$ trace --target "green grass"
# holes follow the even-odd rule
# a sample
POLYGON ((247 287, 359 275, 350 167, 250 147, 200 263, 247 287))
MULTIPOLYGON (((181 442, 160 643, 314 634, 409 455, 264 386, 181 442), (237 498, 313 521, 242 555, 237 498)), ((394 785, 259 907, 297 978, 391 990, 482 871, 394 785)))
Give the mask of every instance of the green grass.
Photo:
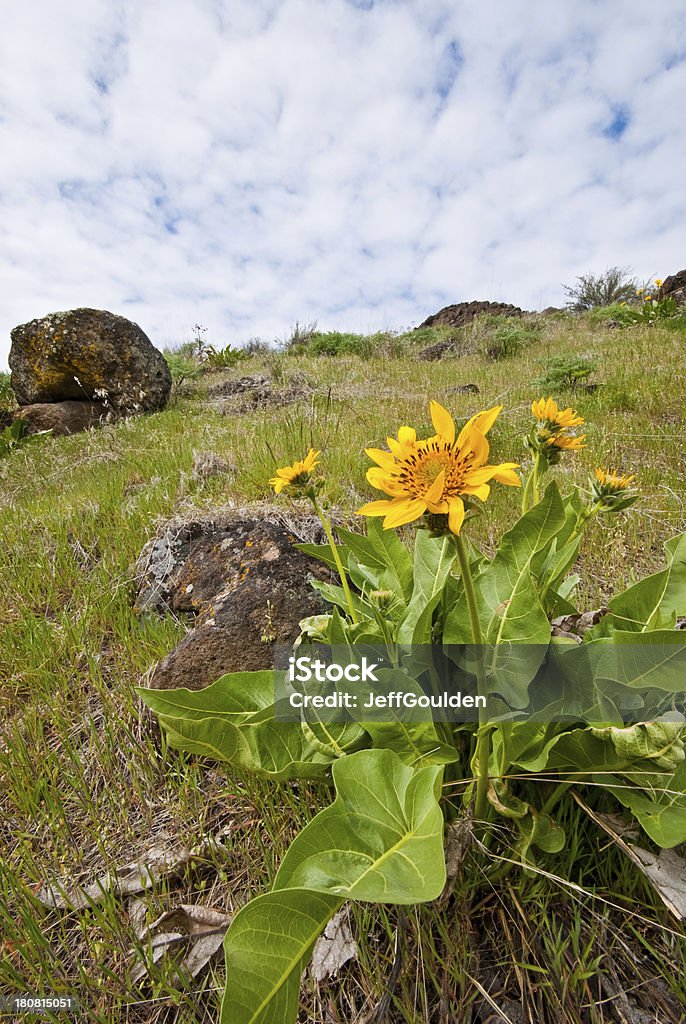
MULTIPOLYGON (((235 908, 266 887, 295 831, 328 799, 328 792, 301 785, 270 787, 169 749, 133 693, 146 671, 182 637, 185 624, 170 618, 137 620, 132 611, 136 558, 158 523, 171 514, 263 500, 274 468, 321 447, 332 501, 346 517, 370 497, 364 448, 379 445, 404 422, 429 431, 428 400, 435 397, 461 419, 499 402, 505 407, 490 437, 495 461, 522 461, 535 379, 548 359, 561 354, 592 355, 601 385, 594 394, 569 391, 555 396, 587 418, 588 448, 556 470, 557 479, 584 482, 597 464, 637 474, 642 497, 634 509, 591 526, 580 558, 580 607, 594 608, 633 580, 661 567, 663 541, 685 529, 683 398, 674 387, 683 370, 683 342, 675 320, 658 327, 607 330, 591 315, 547 320, 520 351, 496 362, 477 354, 428 363, 415 360, 417 350, 449 332, 394 337, 395 353, 370 341, 362 355, 257 354, 232 374, 265 373, 283 388, 298 373, 310 383, 310 395, 289 405, 224 416, 205 396, 203 379, 191 383, 166 411, 69 438, 48 438, 0 459, 0 787, 0 992, 77 993, 93 1022, 189 1022, 215 1019, 223 977, 221 963, 180 989, 169 966, 156 965, 147 984, 131 983, 132 905, 114 896, 84 911, 47 911, 34 898, 39 886, 58 876, 70 884, 90 880, 163 840, 188 846, 225 828, 224 847, 140 896, 147 921, 180 902, 235 908), (238 467, 235 476, 190 482, 194 451, 213 451, 238 467), (465 382, 479 385, 480 396, 455 393, 465 382)), ((527 1006, 525 1020, 598 1022, 613 1019, 591 973, 613 969, 626 989, 659 978, 668 999, 683 1001, 683 948, 658 898, 571 801, 565 809, 569 846, 542 866, 554 876, 580 885, 578 892, 549 877, 509 875, 498 889, 481 889, 478 859, 468 854, 460 882, 449 901, 400 914, 396 908, 352 908, 360 958, 327 988, 305 982, 301 1021, 355 1021, 386 997, 391 1022, 486 1020, 489 1011, 479 984, 506 1006, 527 1006), (403 968, 389 991, 395 958, 403 968)), ((519 494, 496 486, 473 528, 474 539, 489 549, 516 517, 519 494)))

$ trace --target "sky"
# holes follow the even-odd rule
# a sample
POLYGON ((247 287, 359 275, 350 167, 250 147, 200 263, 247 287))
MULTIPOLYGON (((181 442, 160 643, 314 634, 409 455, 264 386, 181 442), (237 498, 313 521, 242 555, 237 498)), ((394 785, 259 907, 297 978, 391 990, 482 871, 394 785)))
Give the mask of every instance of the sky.
POLYGON ((445 304, 476 299, 511 302, 528 310, 564 304, 563 284, 614 265, 627 266, 641 280, 686 268, 686 121, 686 7, 682 0, 665 0, 657 7, 634 0, 499 0, 188 0, 30 0, 4 6, 0 42, 0 367, 6 364, 11 327, 56 310, 85 306, 108 309, 137 321, 159 348, 188 340, 199 322, 217 347, 254 338, 285 339, 296 323, 363 332, 413 327, 445 304))

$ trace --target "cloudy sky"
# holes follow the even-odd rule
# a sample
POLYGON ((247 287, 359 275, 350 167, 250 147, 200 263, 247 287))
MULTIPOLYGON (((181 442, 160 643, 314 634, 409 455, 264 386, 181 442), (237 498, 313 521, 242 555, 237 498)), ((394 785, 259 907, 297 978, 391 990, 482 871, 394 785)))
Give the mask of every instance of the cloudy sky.
POLYGON ((282 338, 297 321, 361 331, 412 326, 447 303, 477 298, 510 301, 529 309, 564 303, 562 284, 614 264, 630 266, 639 277, 664 276, 686 266, 686 125, 686 8, 681 0, 664 0, 658 7, 639 0, 499 0, 172 0, 28 0, 3 7, 0 59, 0 363, 5 364, 11 327, 54 310, 83 305, 110 309, 138 321, 158 346, 184 341, 199 321, 215 343, 282 338))

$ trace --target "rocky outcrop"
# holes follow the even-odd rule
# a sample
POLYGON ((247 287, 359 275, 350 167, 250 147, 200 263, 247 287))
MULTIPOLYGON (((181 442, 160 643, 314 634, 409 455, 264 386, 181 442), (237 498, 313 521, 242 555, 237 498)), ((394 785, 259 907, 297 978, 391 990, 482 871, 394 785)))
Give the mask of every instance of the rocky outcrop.
POLYGON ((135 606, 138 613, 155 610, 195 616, 192 629, 154 669, 147 685, 161 689, 180 687, 201 689, 226 672, 272 668, 275 644, 291 644, 298 637, 300 619, 325 611, 322 599, 310 584, 310 580, 331 578, 325 565, 304 555, 293 546, 297 538, 283 525, 237 512, 216 519, 168 523, 144 549, 136 569, 141 584, 135 606))
POLYGON ((686 304, 686 268, 675 274, 668 277, 664 280, 660 290, 660 297, 663 298, 669 297, 675 299, 679 305, 686 304))
POLYGON ((483 301, 469 301, 446 306, 438 312, 428 317, 417 329, 434 326, 464 327, 469 324, 477 317, 482 315, 515 316, 522 316, 524 312, 521 308, 506 303, 483 301))
POLYGON ((16 413, 14 419, 25 421, 28 435, 49 430, 55 435, 68 435, 85 430, 97 425, 107 417, 107 410, 102 404, 88 401, 61 401, 63 402, 40 403, 22 406, 16 413))
POLYGON ((171 375, 165 360, 137 324, 104 310, 78 308, 64 312, 57 312, 16 327, 11 332, 12 341, 9 358, 13 390, 20 405, 74 401, 102 401, 117 415, 162 409, 166 403, 171 389, 171 375))

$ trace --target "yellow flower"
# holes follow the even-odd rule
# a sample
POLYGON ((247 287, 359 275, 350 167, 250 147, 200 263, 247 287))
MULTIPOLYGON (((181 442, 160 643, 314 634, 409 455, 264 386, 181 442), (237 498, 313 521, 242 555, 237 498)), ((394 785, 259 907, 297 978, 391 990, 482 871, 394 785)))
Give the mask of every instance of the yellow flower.
POLYGON ((652 300, 652 295, 648 294, 644 296, 644 301, 647 302, 652 300))
POLYGON ((551 447, 562 450, 577 451, 582 449, 587 446, 583 443, 587 435, 576 436, 570 435, 563 432, 560 432, 547 439, 546 443, 551 447))
POLYGON ((635 479, 635 475, 620 475, 617 471, 610 469, 606 470, 600 467, 595 469, 595 478, 599 485, 609 493, 611 491, 615 493, 623 491, 629 488, 635 479))
POLYGON ((636 290, 636 294, 637 296, 642 294, 644 289, 640 288, 636 290))
POLYGON ((577 451, 585 447, 583 443, 586 435, 576 436, 570 432, 572 428, 585 424, 585 420, 570 407, 561 411, 552 396, 532 402, 532 414, 541 424, 531 444, 538 450, 550 451, 548 458, 549 464, 555 464, 559 459, 559 452, 563 450, 572 451, 577 451), (556 450, 557 454, 551 450, 556 450))
POLYGON ((306 484, 313 470, 318 464, 317 458, 321 453, 310 448, 304 459, 300 461, 296 461, 293 465, 277 469, 275 477, 270 479, 269 483, 278 495, 286 487, 299 488, 306 484))
POLYGON ((656 286, 659 288, 663 285, 663 279, 656 278, 655 281, 656 286))
POLYGON ((584 420, 571 408, 560 410, 555 400, 551 396, 547 399, 542 398, 537 402, 532 402, 532 413, 536 419, 543 422, 550 428, 566 429, 584 424, 584 420))
POLYGON ((388 438, 390 451, 367 449, 367 454, 377 465, 368 469, 367 478, 371 485, 389 495, 391 500, 381 500, 370 502, 357 511, 359 515, 384 516, 384 529, 394 528, 418 519, 426 513, 447 516, 447 525, 451 532, 459 534, 465 515, 464 497, 475 497, 484 502, 489 496, 491 479, 512 486, 522 486, 514 463, 505 463, 495 466, 487 464, 490 448, 485 436, 503 407, 497 406, 473 416, 457 435, 454 421, 450 413, 433 400, 430 404, 431 416, 436 434, 424 440, 417 440, 415 431, 408 427, 401 427, 396 438, 388 438))

